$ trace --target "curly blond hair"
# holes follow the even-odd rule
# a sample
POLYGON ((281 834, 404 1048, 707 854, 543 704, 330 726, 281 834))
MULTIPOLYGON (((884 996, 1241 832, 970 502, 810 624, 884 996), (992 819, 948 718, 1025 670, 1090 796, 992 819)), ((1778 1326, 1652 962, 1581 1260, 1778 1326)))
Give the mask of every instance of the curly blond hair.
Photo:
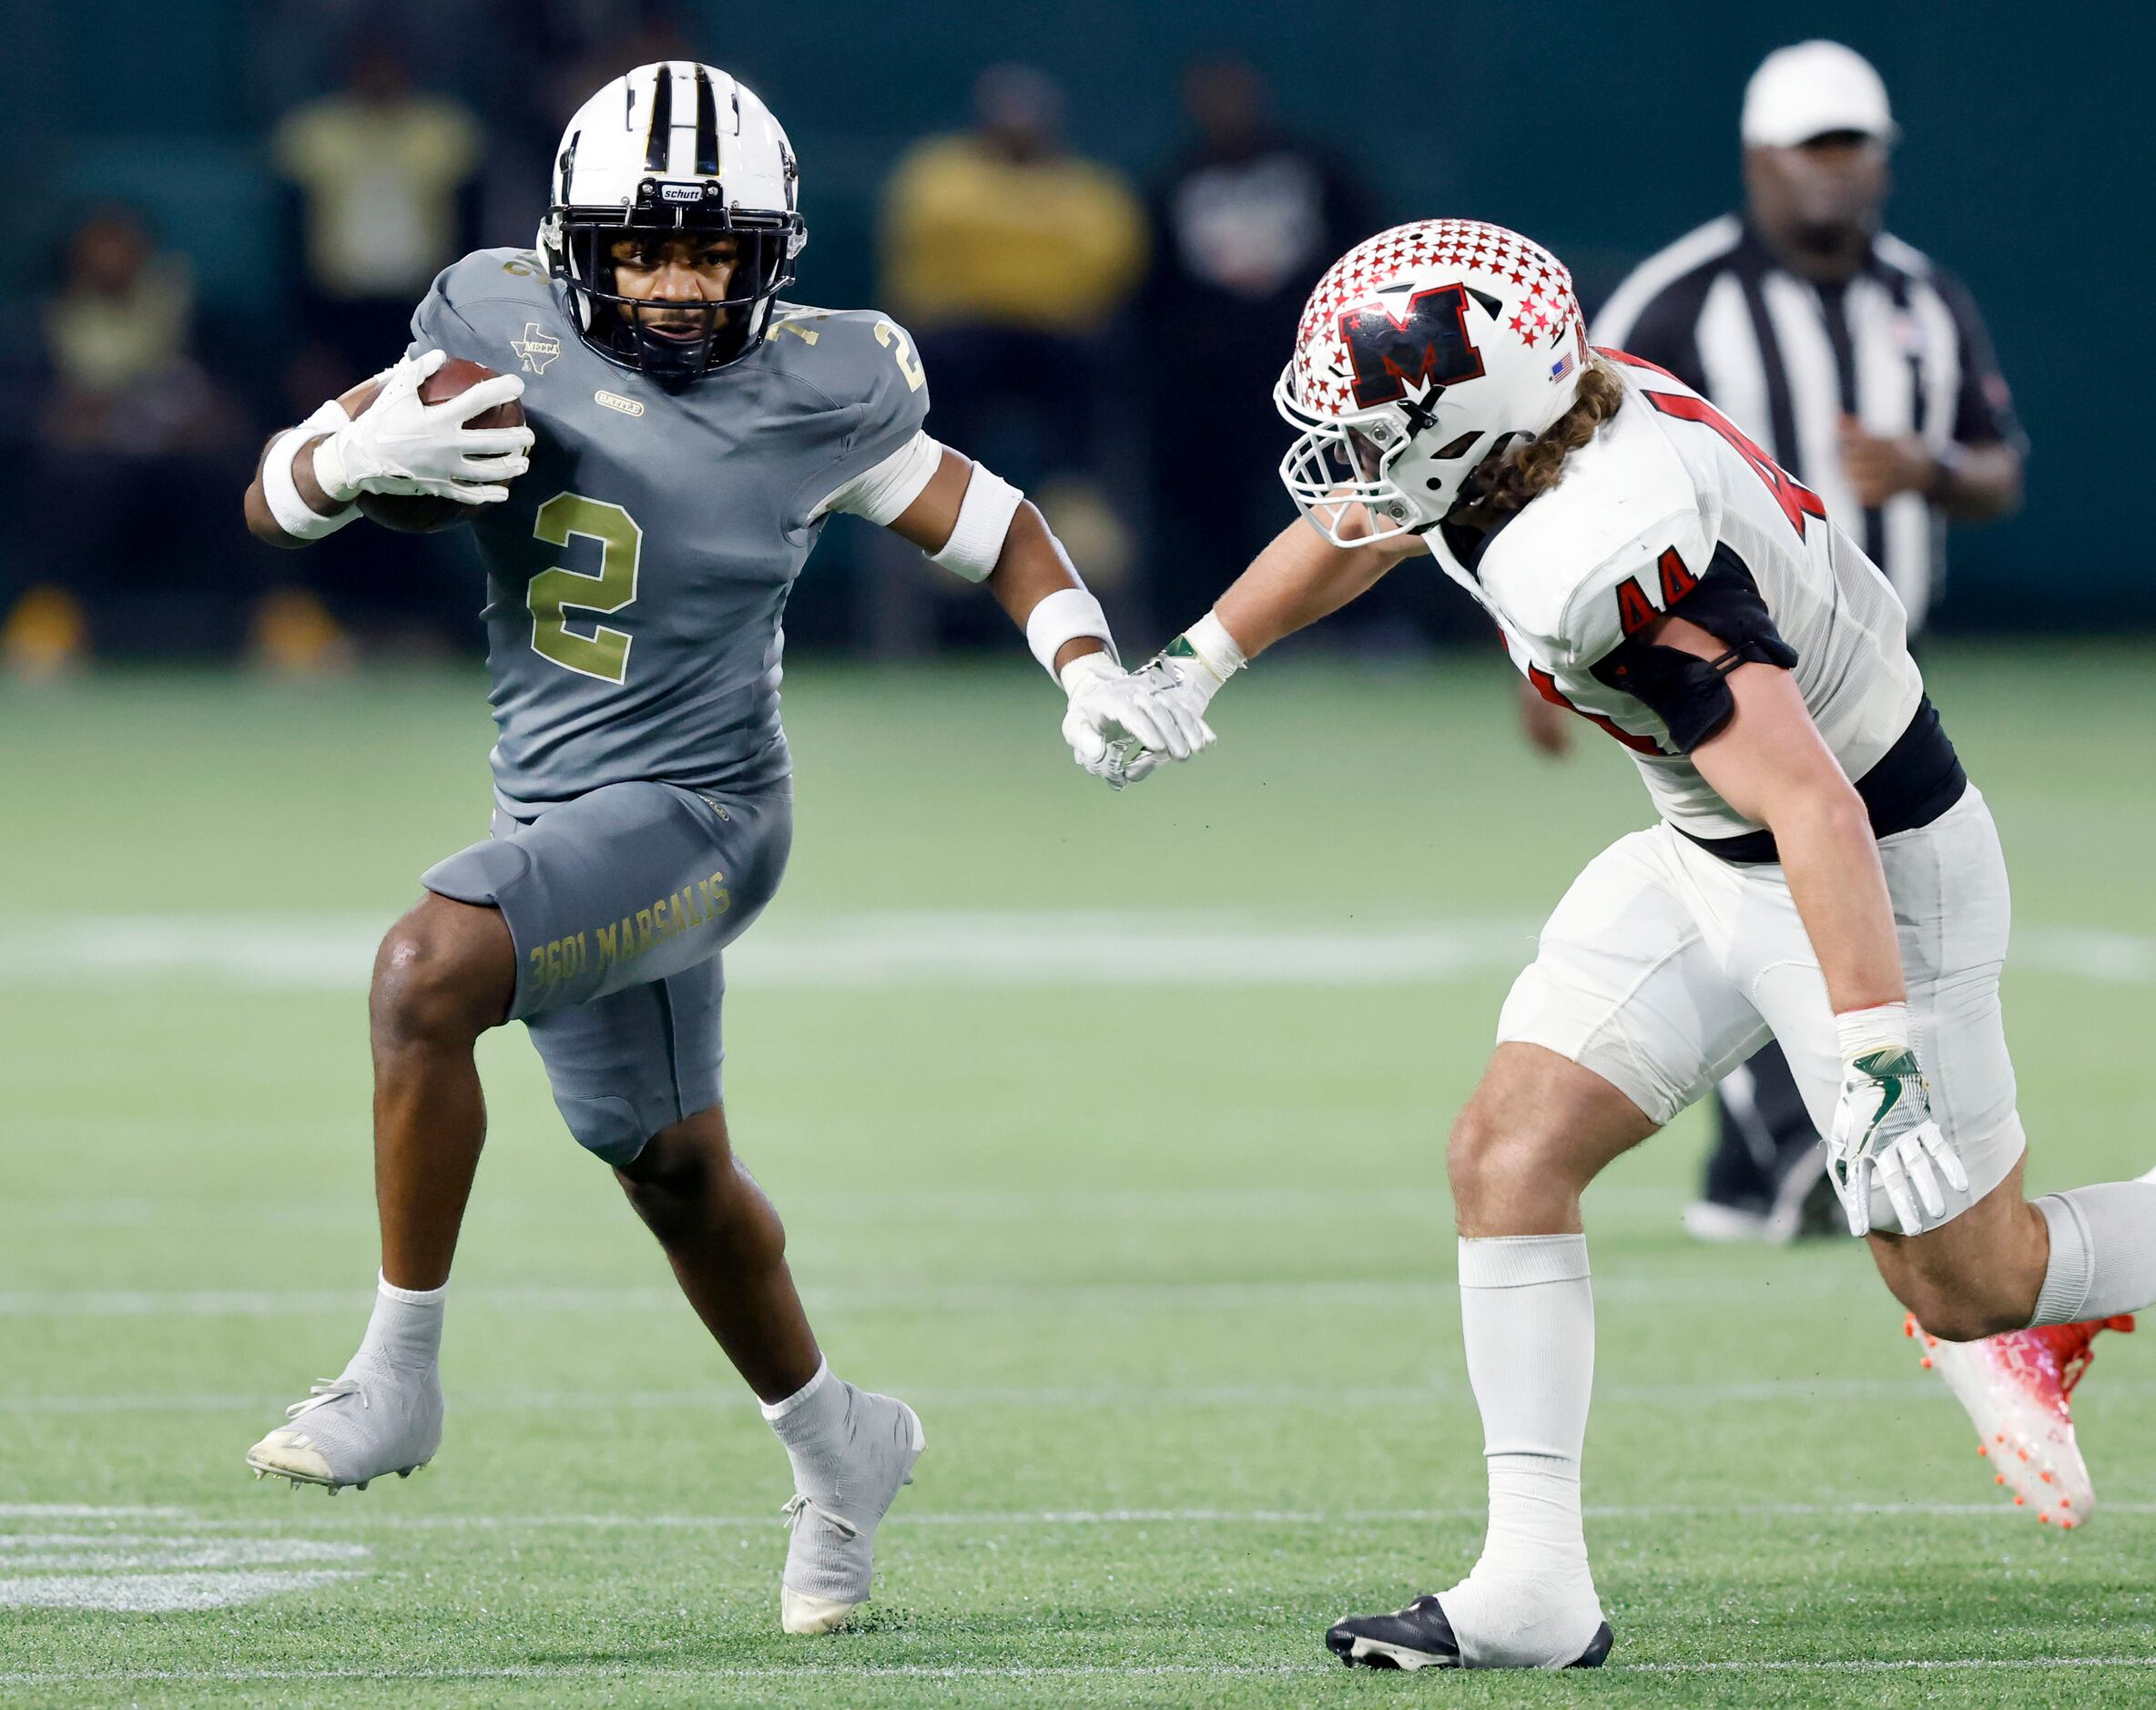
POLYGON ((1541 434, 1513 444, 1477 473, 1477 498, 1455 513, 1455 521, 1485 528, 1516 512, 1559 483, 1569 453, 1586 444, 1623 403, 1623 383, 1614 369, 1600 357, 1591 357, 1582 370, 1574 402, 1541 434))

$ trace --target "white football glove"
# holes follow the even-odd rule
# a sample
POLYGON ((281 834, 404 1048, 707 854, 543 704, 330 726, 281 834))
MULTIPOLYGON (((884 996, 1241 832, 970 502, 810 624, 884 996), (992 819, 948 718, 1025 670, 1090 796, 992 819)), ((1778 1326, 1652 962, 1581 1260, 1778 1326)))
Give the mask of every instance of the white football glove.
POLYGON ((1210 746, 1216 738, 1202 717, 1202 702, 1162 697, 1159 681, 1124 671, 1106 652, 1094 652, 1071 660, 1058 676, 1070 701, 1061 728, 1077 764, 1117 790, 1151 773, 1162 755, 1181 761, 1210 746))
POLYGON ((1906 1236, 1916 1237, 1945 1221, 1946 1201, 1938 1178, 1960 1193, 1969 1186, 1964 1166, 1931 1115, 1927 1084, 1911 1048, 1889 1043, 1871 1048, 1847 1061, 1835 1118, 1826 1142, 1829 1179, 1842 1202, 1853 1236, 1870 1232, 1874 1185, 1885 1191, 1906 1236))
POLYGON ((318 481, 330 499, 346 504, 361 493, 444 497, 473 505, 498 503, 509 496, 506 482, 526 473, 534 435, 529 426, 477 430, 464 425, 474 417, 522 395, 523 381, 515 375, 496 375, 439 404, 422 403, 418 395, 421 383, 450 359, 440 350, 402 360, 387 372, 371 404, 317 446, 313 467, 318 481))

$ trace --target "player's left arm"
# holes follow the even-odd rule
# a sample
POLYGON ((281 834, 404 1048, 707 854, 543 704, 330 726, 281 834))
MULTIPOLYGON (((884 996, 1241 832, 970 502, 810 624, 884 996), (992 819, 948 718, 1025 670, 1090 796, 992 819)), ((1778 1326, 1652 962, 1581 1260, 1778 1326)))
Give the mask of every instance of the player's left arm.
POLYGON ((809 512, 811 521, 841 511, 886 527, 921 550, 932 563, 971 583, 984 583, 1024 635, 1031 651, 1067 695, 1063 731, 1079 765, 1118 788, 1131 777, 1124 752, 1185 759, 1214 739, 1198 712, 1154 707, 1119 661, 1106 616, 1073 565, 1038 508, 991 469, 937 442, 923 425, 930 410, 926 374, 905 331, 887 317, 820 317, 780 329, 798 331, 804 348, 828 357, 864 356, 857 408, 832 416, 851 423, 836 462, 819 475, 838 482, 809 512))
POLYGON ((1730 664, 1732 650, 1721 638, 1682 616, 1665 614, 1636 637, 1642 648, 1665 648, 1701 663, 1683 669, 1716 671, 1729 698, 1726 717, 1688 751, 1703 779, 1735 811, 1772 830, 1784 875, 1815 954, 1836 1016, 1846 1064, 1841 1101, 1829 1139, 1830 1170, 1856 1235, 1868 1232, 1873 1179, 1886 1189, 1907 1235, 1935 1226, 1946 1207, 1937 1177, 1966 1189, 1966 1173, 1930 1117, 1927 1088, 1911 1046, 1906 989, 1890 897, 1866 807, 1813 722, 1793 673, 1782 665, 1752 658, 1730 664))
POLYGON ((1079 764, 1120 789, 1130 769, 1111 756, 1117 742, 1131 742, 1151 753, 1185 760, 1215 740, 1198 708, 1156 705, 1118 661, 1108 621, 1037 506, 990 471, 951 449, 930 443, 938 459, 924 485, 886 526, 954 573, 983 583, 1026 638, 1036 658, 1065 691, 1068 704, 1063 729, 1079 764))
MULTIPOLYGON (((1022 631, 1042 602, 1061 590, 1083 591, 1084 585, 1035 504, 1021 497, 1012 510, 984 585, 1022 631)), ((951 544, 976 467, 967 457, 947 447, 940 447, 939 465, 919 494, 888 526, 931 557, 943 554, 951 544)), ((1053 675, 1082 655, 1107 652, 1110 646, 1105 633, 1083 633, 1063 638, 1045 663, 1053 675)))
MULTIPOLYGON (((1734 709, 1720 728, 1692 749, 1690 758, 1703 778, 1733 809, 1772 830, 1788 881, 1837 1013, 1906 1001, 1903 973, 1886 880, 1865 804, 1813 723, 1793 673, 1776 665, 1749 660, 1724 676, 1734 709)), ((1681 616, 1666 614, 1638 638, 1712 663, 1731 651, 1724 640, 1681 616)))

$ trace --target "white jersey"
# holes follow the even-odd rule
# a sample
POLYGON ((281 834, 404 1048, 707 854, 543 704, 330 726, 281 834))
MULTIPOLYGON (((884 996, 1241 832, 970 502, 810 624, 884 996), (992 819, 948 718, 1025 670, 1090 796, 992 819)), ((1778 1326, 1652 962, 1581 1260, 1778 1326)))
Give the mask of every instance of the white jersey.
POLYGON ((1628 389, 1624 404, 1587 445, 1569 454, 1560 483, 1504 523, 1464 563, 1439 528, 1423 536, 1434 557, 1496 619, 1514 663, 1546 698, 1587 716, 1632 750, 1660 814, 1681 832, 1722 840, 1759 830, 1710 789, 1660 713, 1616 685, 1627 678, 1627 641, 1705 583, 1716 591, 1694 610, 1724 609, 1726 595, 1771 618, 1769 634, 1795 654, 1792 668, 1812 718, 1850 779, 1862 779, 1909 729, 1923 700, 1922 678, 1906 644, 1906 613, 1886 579, 1851 538, 1825 517, 1824 506, 1692 389, 1637 359, 1605 351, 1628 389))

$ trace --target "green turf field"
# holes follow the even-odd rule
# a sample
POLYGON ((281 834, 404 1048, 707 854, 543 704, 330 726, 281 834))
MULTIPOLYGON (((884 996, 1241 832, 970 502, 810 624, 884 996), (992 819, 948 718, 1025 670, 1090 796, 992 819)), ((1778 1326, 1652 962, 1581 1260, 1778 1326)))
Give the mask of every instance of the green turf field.
MULTIPOLYGON (((801 777, 795 867, 780 900, 729 961, 729 1104, 738 1146, 788 1215, 797 1271, 836 1367, 918 1404, 931 1448, 881 1539, 878 1600, 858 1631, 820 1642, 777 1633, 786 1464, 606 1176, 567 1141, 520 1033, 487 1042, 493 1130, 453 1288, 445 1355, 451 1434, 432 1469, 335 1499, 249 1480, 241 1451, 356 1340, 373 1266, 362 1022, 367 952, 429 861, 483 831, 487 728, 475 672, 292 691, 196 677, 124 677, 0 701, 0 1699, 10 1703, 1243 1705, 1402 1703, 2149 1705, 2156 1691, 2156 1346, 2110 1338, 2077 1410, 2106 1512, 2065 1538, 1998 1503, 1958 1407, 1916 1362, 1861 1251, 1842 1243, 1784 1254, 1698 1249, 1677 1228, 1703 1134, 1692 1119, 1622 1164, 1588 1200, 1602 1345, 1587 1471, 1591 1545, 1619 1647, 1601 1676, 1405 1678, 1338 1670, 1317 1643, 1328 1620, 1449 1583, 1480 1540, 1480 1438, 1461 1369, 1440 1142, 1537 921, 1582 860, 1647 812, 1625 757, 1586 727, 1564 768, 1531 760, 1513 735, 1502 663, 1480 657, 1376 671, 1271 663, 1219 705, 1223 747, 1197 767, 1113 799, 1062 758, 1050 687, 1017 666, 898 675, 802 667, 787 690, 801 777)), ((2019 942, 2007 992, 2038 1190, 2148 1169, 2155 1122, 2155 650, 2087 646, 2033 655, 1941 649, 1937 697, 2002 823, 2018 886, 2019 942)))

